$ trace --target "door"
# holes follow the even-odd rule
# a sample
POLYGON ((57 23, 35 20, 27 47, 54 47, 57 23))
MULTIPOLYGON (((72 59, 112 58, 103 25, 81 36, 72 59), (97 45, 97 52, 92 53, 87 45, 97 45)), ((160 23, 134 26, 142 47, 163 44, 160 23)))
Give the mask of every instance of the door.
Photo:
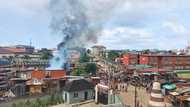
POLYGON ((65 102, 67 102, 67 93, 65 93, 65 102))
POLYGON ((84 96, 85 100, 88 100, 88 92, 83 93, 86 94, 84 96))

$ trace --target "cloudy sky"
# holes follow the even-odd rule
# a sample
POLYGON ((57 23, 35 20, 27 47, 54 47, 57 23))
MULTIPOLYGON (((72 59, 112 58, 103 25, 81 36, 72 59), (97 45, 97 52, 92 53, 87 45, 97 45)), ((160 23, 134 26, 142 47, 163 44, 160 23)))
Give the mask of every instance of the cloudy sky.
MULTIPOLYGON (((167 49, 180 48, 184 48, 190 40, 190 2, 189 0, 119 0, 123 2, 118 6, 114 10, 104 22, 100 35, 99 40, 97 44, 103 44, 109 48, 116 49, 133 49, 154 48, 167 49)), ((51 16, 48 10, 49 0, 0 0, 0 45, 7 45, 24 44, 28 45, 31 39, 33 45, 39 48, 44 47, 54 48, 62 40, 59 36, 52 34, 51 30, 49 27, 51 16)), ((104 0, 108 2, 118 1, 116 0, 104 0)))

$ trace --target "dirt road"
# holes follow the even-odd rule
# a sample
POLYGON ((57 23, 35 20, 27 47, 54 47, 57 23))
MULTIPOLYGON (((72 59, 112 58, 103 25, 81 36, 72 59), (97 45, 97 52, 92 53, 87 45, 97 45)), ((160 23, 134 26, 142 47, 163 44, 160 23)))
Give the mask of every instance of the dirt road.
MULTIPOLYGON (((128 92, 122 92, 121 91, 120 96, 122 100, 126 105, 130 105, 130 107, 134 107, 134 102, 135 94, 135 90, 134 86, 131 86, 131 84, 128 88, 128 92)), ((146 92, 145 88, 137 88, 137 100, 139 101, 140 105, 142 105, 144 107, 148 107, 149 94, 146 92)))

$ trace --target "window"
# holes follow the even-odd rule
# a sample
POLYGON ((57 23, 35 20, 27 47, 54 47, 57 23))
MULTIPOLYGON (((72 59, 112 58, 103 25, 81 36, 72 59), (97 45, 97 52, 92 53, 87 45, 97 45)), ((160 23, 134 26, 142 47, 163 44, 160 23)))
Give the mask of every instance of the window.
POLYGON ((74 93, 74 97, 78 97, 78 93, 74 93))

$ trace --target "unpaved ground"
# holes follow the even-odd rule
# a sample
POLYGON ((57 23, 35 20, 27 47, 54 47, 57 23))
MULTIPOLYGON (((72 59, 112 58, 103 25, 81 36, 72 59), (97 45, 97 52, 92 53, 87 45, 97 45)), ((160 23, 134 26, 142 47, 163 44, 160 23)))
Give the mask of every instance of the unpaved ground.
MULTIPOLYGON (((124 104, 131 106, 129 107, 134 107, 134 102, 135 90, 134 86, 129 85, 131 86, 128 87, 128 91, 126 92, 120 92, 120 97, 123 103, 126 103, 124 104)), ((137 99, 142 107, 148 107, 149 95, 146 91, 145 88, 137 88, 137 97, 138 95, 137 99)), ((92 103, 83 104, 79 106, 76 107, 100 107, 100 105, 96 105, 94 102, 90 102, 92 103)), ((71 105, 69 106, 70 105, 60 104, 62 105, 51 106, 54 107, 72 107, 71 105)))
POLYGON ((74 106, 62 104, 54 106, 51 107, 101 107, 93 102, 90 103, 88 103, 77 106, 74 106))
MULTIPOLYGON (((130 105, 130 107, 134 107, 134 100, 135 94, 135 90, 134 86, 129 85, 131 86, 128 87, 128 92, 122 92, 121 91, 120 96, 124 104, 125 103, 126 105, 130 105)), ((139 102, 141 106, 142 104, 142 107, 148 107, 149 95, 146 91, 145 88, 137 88, 137 99, 139 102)))

